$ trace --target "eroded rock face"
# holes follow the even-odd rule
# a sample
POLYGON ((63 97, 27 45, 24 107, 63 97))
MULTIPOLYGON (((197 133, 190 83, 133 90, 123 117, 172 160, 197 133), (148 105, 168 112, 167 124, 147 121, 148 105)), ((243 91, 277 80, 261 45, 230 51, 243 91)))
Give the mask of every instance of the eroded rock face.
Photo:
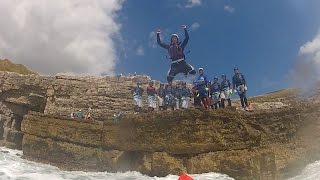
POLYGON ((26 115, 22 124, 22 131, 24 132, 23 149, 25 157, 51 163, 67 169, 97 171, 138 171, 153 176, 165 176, 169 174, 178 174, 182 172, 195 173, 218 172, 227 174, 237 179, 275 179, 279 177, 276 161, 276 155, 269 143, 286 143, 293 134, 286 128, 278 129, 273 126, 274 121, 280 126, 296 129, 300 123, 295 114, 288 116, 279 116, 288 113, 290 109, 272 113, 266 112, 247 114, 230 110, 220 111, 194 110, 169 112, 164 113, 158 112, 125 116, 116 124, 110 118, 103 121, 83 121, 53 117, 37 113, 30 113, 26 115))
MULTIPOLYGON (((307 132, 317 132, 320 124, 318 106, 307 106, 289 101, 291 94, 284 91, 274 97, 273 94, 250 100, 256 112, 243 112, 231 108, 215 111, 202 110, 172 111, 133 114, 131 91, 138 80, 146 84, 150 78, 145 76, 119 77, 83 77, 60 75, 54 77, 34 75, 23 76, 15 73, 0 72, 1 81, 0 92, 0 137, 15 148, 22 148, 25 158, 55 165, 68 170, 99 171, 115 172, 120 171, 138 171, 151 176, 165 176, 169 174, 219 172, 227 174, 236 179, 283 179, 290 176, 293 171, 298 172, 298 168, 309 162, 320 158, 319 148, 320 134, 307 132), (69 118, 70 114, 81 109, 85 111, 90 107, 92 109, 94 120, 88 121, 69 118), (113 121, 113 115, 120 112, 125 114, 117 123, 113 121)), ((315 99, 313 103, 320 102, 315 99)))
POLYGON ((33 75, 28 75, 26 76, 15 73, 5 72, 0 72, 0 112, 1 116, 0 123, 0 137, 4 139, 10 147, 21 149, 22 140, 23 134, 21 131, 21 124, 24 115, 30 110, 44 113, 46 102, 46 89, 53 79, 52 77, 33 75))
POLYGON ((7 145, 11 147, 21 149, 21 145, 23 134, 21 131, 21 123, 24 115, 31 111, 38 112, 52 116, 61 117, 69 117, 72 112, 76 112, 81 109, 85 112, 90 107, 95 119, 100 120, 112 117, 114 113, 125 112, 129 113, 133 109, 132 104, 131 90, 138 81, 147 84, 151 77, 145 76, 119 77, 89 77, 91 76, 82 77, 61 75, 53 76, 27 75, 21 75, 16 73, 0 71, 0 112, 1 116, 0 123, 0 139, 4 139, 7 145))
POLYGON ((95 119, 104 119, 112 117, 114 113, 125 112, 132 112, 133 109, 132 102, 133 104, 131 91, 136 85, 137 80, 147 85, 150 78, 146 76, 122 77, 86 77, 68 76, 60 75, 55 77, 55 80, 50 85, 47 90, 47 102, 45 110, 45 114, 47 114, 62 117, 69 117, 71 112, 77 112, 79 109, 86 110, 91 106, 95 119))

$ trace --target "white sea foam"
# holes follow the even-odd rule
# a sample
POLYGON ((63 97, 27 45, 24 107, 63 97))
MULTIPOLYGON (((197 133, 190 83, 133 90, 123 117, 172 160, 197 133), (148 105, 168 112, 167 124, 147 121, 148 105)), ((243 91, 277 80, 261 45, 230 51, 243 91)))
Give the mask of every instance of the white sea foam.
MULTIPOLYGON (((174 175, 170 175, 166 177, 150 177, 142 174, 138 172, 110 173, 106 172, 89 172, 91 173, 76 171, 63 171, 56 167, 44 164, 28 161, 20 158, 22 151, 12 150, 6 148, 0 147, 0 179, 3 180, 67 180, 177 180, 178 176, 174 175)), ((206 174, 189 175, 196 180, 234 180, 231 178, 226 175, 215 173, 204 173, 206 174)))

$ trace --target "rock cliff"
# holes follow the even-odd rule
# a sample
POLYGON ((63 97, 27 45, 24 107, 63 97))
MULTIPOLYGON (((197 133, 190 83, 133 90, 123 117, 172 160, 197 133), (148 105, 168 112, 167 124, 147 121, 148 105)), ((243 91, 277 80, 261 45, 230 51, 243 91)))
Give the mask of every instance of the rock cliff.
POLYGON ((252 112, 237 111, 235 107, 214 111, 199 109, 132 114, 132 107, 131 90, 136 82, 140 81, 146 84, 150 78, 145 76, 117 77, 83 77, 60 75, 52 77, 48 76, 30 75, 23 76, 15 73, 0 72, 1 82, 0 101, 0 133, 3 137, 5 144, 13 147, 22 148, 25 158, 41 162, 49 163, 68 170, 101 171, 138 171, 151 176, 165 176, 169 174, 217 172, 225 173, 236 179, 283 179, 293 175, 306 164, 312 161, 320 159, 318 146, 320 129, 319 103, 316 99, 304 100, 298 99, 294 92, 289 90, 279 92, 250 99, 256 111, 252 112), (94 116, 94 120, 86 120, 70 119, 70 113, 80 109, 86 110, 91 107, 94 116), (120 112, 124 114, 117 123, 113 120, 113 115, 120 112))

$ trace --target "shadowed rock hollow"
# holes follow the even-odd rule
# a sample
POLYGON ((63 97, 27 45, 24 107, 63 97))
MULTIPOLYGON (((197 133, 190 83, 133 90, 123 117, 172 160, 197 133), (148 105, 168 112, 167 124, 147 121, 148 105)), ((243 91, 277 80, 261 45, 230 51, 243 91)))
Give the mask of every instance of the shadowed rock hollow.
POLYGON ((5 144, 22 148, 25 158, 41 162, 49 163, 68 170, 101 171, 115 172, 120 171, 138 171, 151 176, 165 176, 169 174, 217 172, 225 173, 236 179, 282 179, 294 175, 307 163, 320 159, 318 146, 319 138, 319 107, 315 100, 298 103, 294 91, 287 90, 253 98, 250 100, 255 108, 256 112, 245 112, 236 110, 232 108, 215 111, 199 109, 132 114, 132 102, 130 90, 134 87, 136 81, 142 81, 145 85, 150 78, 143 76, 121 77, 83 77, 59 75, 54 77, 34 75, 23 76, 15 73, 0 72, 1 80, 1 109, 0 132, 3 136, 5 144), (94 121, 69 119, 70 113, 81 109, 85 110, 91 107, 94 115, 94 121), (123 112, 124 116, 117 122, 113 122, 113 114, 123 112))

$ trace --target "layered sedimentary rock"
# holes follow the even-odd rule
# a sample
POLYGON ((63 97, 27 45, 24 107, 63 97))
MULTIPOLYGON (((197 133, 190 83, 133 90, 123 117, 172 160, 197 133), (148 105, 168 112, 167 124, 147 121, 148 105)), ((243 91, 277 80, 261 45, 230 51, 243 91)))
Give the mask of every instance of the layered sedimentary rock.
MULTIPOLYGON (((309 102, 301 103, 292 91, 283 91, 250 99, 256 112, 244 112, 231 108, 215 111, 197 109, 174 111, 155 112, 136 114, 132 112, 133 103, 130 91, 138 80, 145 84, 151 79, 146 76, 116 77, 87 77, 61 75, 51 76, 28 75, 24 76, 14 73, 0 72, 1 81, 0 102, 0 137, 4 138, 6 143, 17 148, 22 148, 25 158, 42 162, 49 163, 68 170, 101 171, 138 171, 148 175, 165 176, 169 174, 217 172, 225 173, 236 179, 282 179, 297 173, 306 163, 319 159, 320 127, 318 97, 309 102), (93 114, 93 120, 71 119, 69 114, 80 110, 86 111, 90 107, 93 114), (113 115, 120 112, 124 115, 114 122, 113 115)), ((239 104, 234 101, 234 107, 239 104)))
POLYGON ((91 108, 95 119, 102 119, 112 117, 114 113, 125 112, 130 113, 132 109, 132 105, 131 90, 138 80, 145 84, 151 79, 146 76, 116 77, 107 76, 93 77, 88 76, 84 77, 61 75, 51 76, 29 75, 25 75, 9 72, 0 72, 0 113, 1 117, 0 122, 0 138, 4 139, 7 145, 20 149, 23 135, 21 131, 21 122, 24 115, 30 111, 39 112, 48 115, 52 115, 62 117, 69 117, 71 113, 80 110, 85 111, 91 108))

